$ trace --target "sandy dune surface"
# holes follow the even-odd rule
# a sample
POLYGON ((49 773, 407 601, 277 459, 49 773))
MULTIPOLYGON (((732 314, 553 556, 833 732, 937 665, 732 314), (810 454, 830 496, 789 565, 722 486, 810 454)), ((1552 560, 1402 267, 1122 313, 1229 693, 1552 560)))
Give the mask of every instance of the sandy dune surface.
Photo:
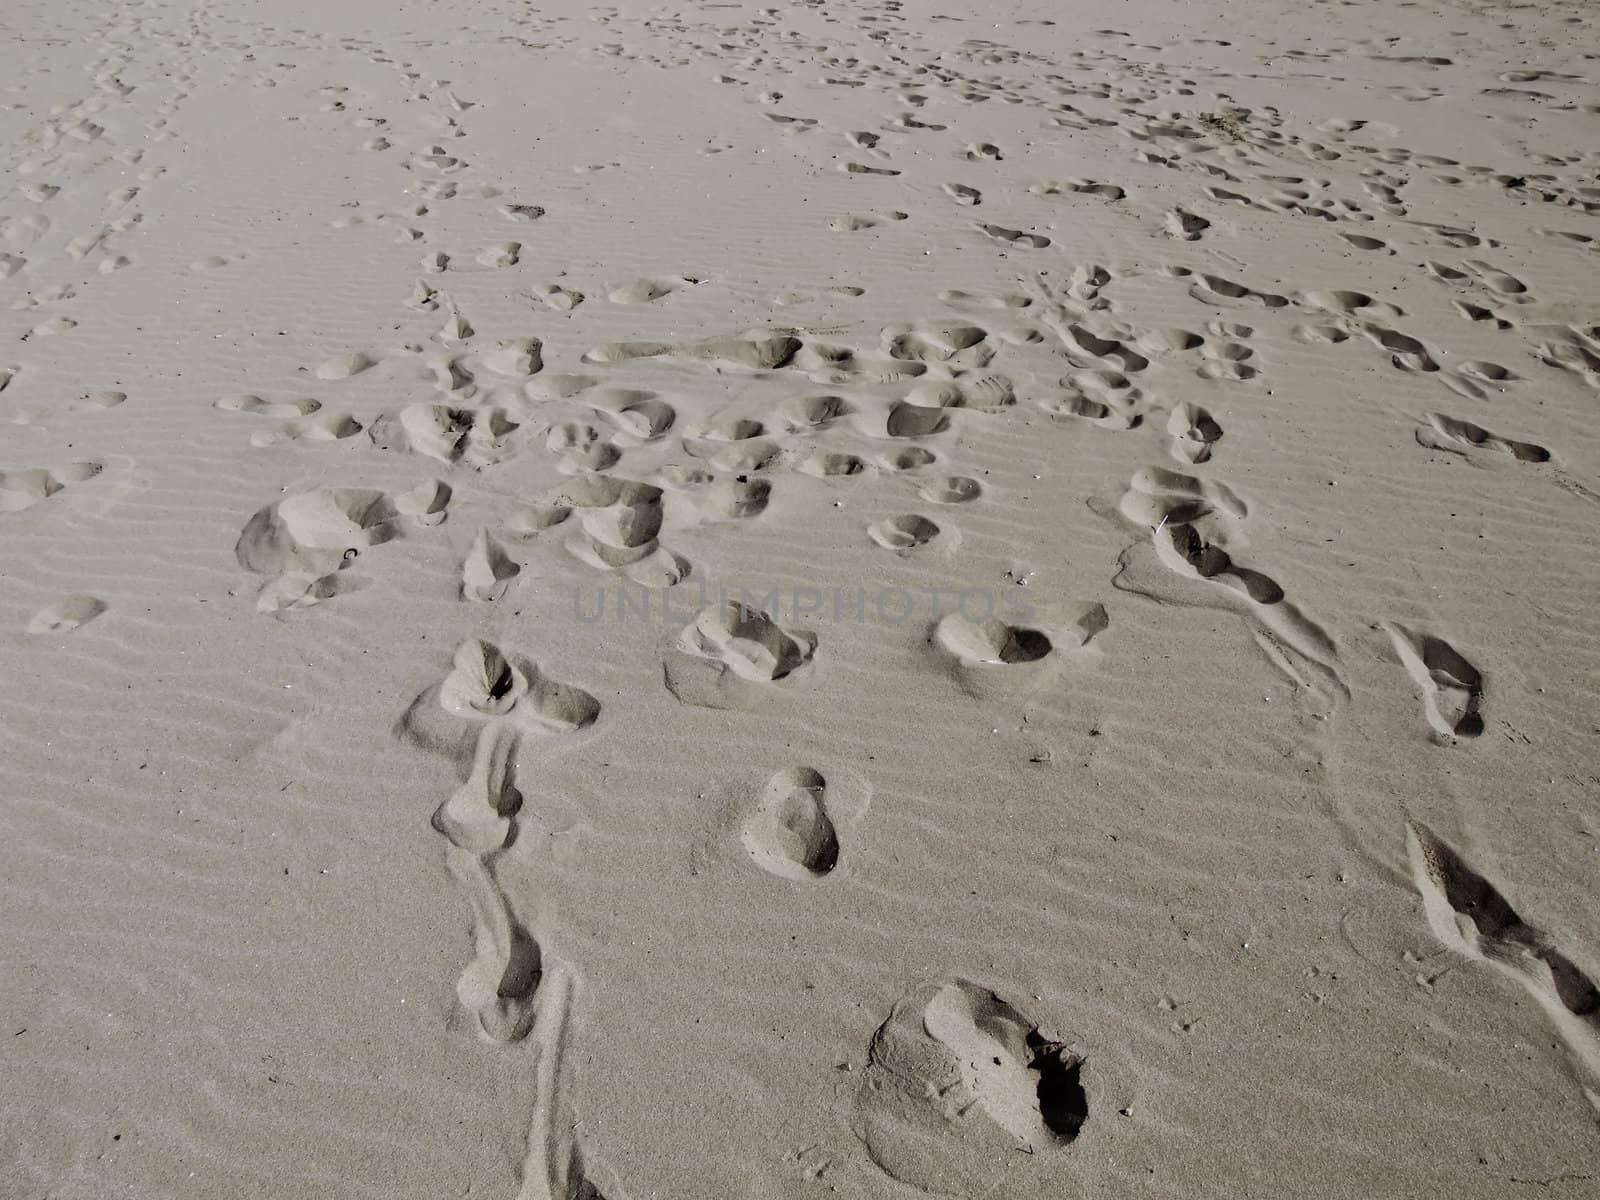
POLYGON ((1600 1189, 1600 14, 1587 4, 897 0, 630 4, 262 0, 7 0, 0 15, 0 814, 0 1194, 20 1200, 858 1198, 1591 1197, 1600 1189))

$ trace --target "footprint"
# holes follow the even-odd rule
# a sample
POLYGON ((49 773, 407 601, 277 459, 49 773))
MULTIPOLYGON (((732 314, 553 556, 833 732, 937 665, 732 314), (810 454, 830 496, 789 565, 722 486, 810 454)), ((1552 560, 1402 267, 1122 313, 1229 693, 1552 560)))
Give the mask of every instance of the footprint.
POLYGON ((510 221, 525 223, 534 221, 544 216, 546 211, 542 206, 527 204, 508 203, 500 206, 497 210, 501 216, 510 221))
POLYGON ((1509 273, 1484 262, 1469 259, 1464 265, 1482 284, 1498 294, 1510 296, 1519 296, 1525 294, 1528 289, 1522 281, 1509 273))
POLYGON ((990 238, 1007 244, 1039 249, 1045 248, 1051 245, 1051 239, 1044 235, 1029 233, 995 224, 979 223, 974 227, 990 238))
POLYGON ((1221 428, 1205 409, 1191 402, 1182 402, 1173 409, 1167 425, 1167 432, 1173 439, 1170 446, 1173 457, 1181 462, 1192 464, 1204 463, 1210 459, 1213 445, 1222 437, 1221 428))
POLYGON ((74 595, 53 603, 35 613, 26 626, 26 632, 35 635, 73 631, 107 611, 108 606, 105 602, 89 595, 74 595))
POLYGON ((601 431, 593 425, 579 421, 568 421, 552 426, 546 435, 546 450, 558 457, 560 470, 565 474, 600 472, 608 469, 620 460, 621 450, 603 437, 601 431))
POLYGON ((536 337, 522 337, 501 341, 494 350, 485 354, 482 361, 484 368, 491 372, 511 379, 524 380, 531 378, 543 371, 542 342, 536 337))
POLYGON ((520 574, 521 567, 509 557, 504 548, 490 536, 487 529, 480 528, 463 562, 460 593, 463 600, 478 602, 491 602, 502 598, 514 579, 520 574))
POLYGON ((1473 379, 1491 383, 1498 383, 1516 381, 1519 377, 1502 365, 1488 360, 1467 360, 1460 363, 1455 369, 1461 374, 1473 379))
MULTIPOLYGON (((946 362, 969 350, 982 345, 988 337, 988 332, 981 327, 966 325, 945 326, 888 327, 880 334, 884 353, 895 359, 922 362, 946 362)), ((967 361, 974 356, 966 356, 961 365, 985 366, 989 356, 980 356, 984 361, 967 361)))
POLYGON ((1446 947, 1473 960, 1486 963, 1518 982, 1541 1006, 1593 1081, 1600 1080, 1600 988, 1582 969, 1556 947, 1547 933, 1527 924, 1491 882, 1473 870, 1459 854, 1423 824, 1407 822, 1407 853, 1430 927, 1446 947))
POLYGON ((772 303, 781 307, 811 304, 834 298, 854 299, 866 294, 866 289, 851 285, 824 285, 816 288, 801 288, 788 290, 778 293, 772 297, 772 303))
POLYGON ((811 631, 785 630, 766 612, 732 600, 705 608, 669 648, 664 665, 665 686, 681 702, 711 708, 745 707, 767 698, 777 687, 803 682, 814 672, 817 637, 811 631))
MULTIPOLYGON (((48 419, 58 411, 70 413, 91 413, 102 412, 119 406, 127 401, 127 394, 119 390, 98 390, 82 393, 64 404, 57 410, 36 406, 20 409, 16 416, 17 423, 26 424, 38 420, 48 419)), ((4 386, 11 372, 0 369, 0 390, 4 390, 4 386)))
POLYGON ((1339 326, 1331 325, 1300 324, 1294 327, 1290 335, 1296 340, 1306 344, 1322 344, 1329 345, 1342 343, 1350 339, 1349 331, 1339 326))
POLYGON ((25 469, 0 472, 0 514, 17 512, 30 508, 73 484, 92 478, 101 472, 103 466, 96 462, 74 462, 48 468, 25 469))
POLYGON ((479 469, 503 460, 512 451, 506 437, 519 427, 502 409, 492 406, 469 408, 438 404, 413 404, 399 411, 380 414, 367 431, 369 439, 377 449, 420 454, 448 464, 462 463, 479 469))
POLYGON ((907 555, 927 545, 941 535, 941 529, 935 522, 916 514, 906 514, 883 519, 868 526, 868 532, 873 541, 883 548, 892 550, 902 555, 907 555))
POLYGON ((1277 294, 1258 291, 1242 284, 1202 272, 1198 277, 1199 281, 1191 286, 1190 295, 1196 299, 1215 306, 1223 306, 1230 301, 1253 302, 1270 309, 1288 306, 1288 298, 1277 294))
POLYGON ((475 261, 479 266, 489 269, 501 269, 518 265, 523 245, 513 240, 490 245, 475 255, 475 261))
POLYGON ((897 472, 911 472, 919 470, 938 461, 937 454, 922 447, 909 447, 885 457, 881 463, 886 469, 897 472))
POLYGON ((887 124, 899 129, 939 132, 945 131, 948 127, 942 123, 924 122, 907 113, 900 113, 888 118, 887 124))
POLYGON ((918 492, 924 499, 934 503, 953 504, 970 502, 978 498, 983 490, 981 483, 974 478, 961 476, 950 476, 928 483, 918 492))
POLYGON ((1470 422, 1437 413, 1429 413, 1428 418, 1432 427, 1418 428, 1415 439, 1424 447, 1465 455, 1479 449, 1487 449, 1511 454, 1517 461, 1539 463, 1550 461, 1551 457, 1549 450, 1536 444, 1508 439, 1492 433, 1470 422))
POLYGON ((315 370, 316 377, 323 380, 332 381, 347 379, 363 372, 376 365, 376 360, 362 352, 355 352, 346 355, 333 357, 319 364, 315 370))
POLYGON ((407 521, 426 527, 444 520, 451 490, 441 483, 427 483, 392 497, 377 489, 319 487, 296 493, 259 510, 247 523, 234 548, 240 565, 250 572, 275 577, 262 592, 257 606, 269 611, 306 599, 313 583, 320 583, 328 596, 341 589, 326 583, 326 578, 354 563, 363 551, 399 537, 407 521))
POLYGON ((900 400, 892 405, 887 415, 883 429, 885 436, 892 438, 916 438, 934 436, 950 428, 950 420, 946 408, 924 406, 900 400))
POLYGON ((464 1009, 473 1015, 483 1036, 495 1043, 506 1044, 524 1039, 534 1026, 536 995, 544 973, 542 948, 534 936, 515 919, 509 900, 489 870, 472 854, 452 847, 446 859, 452 873, 468 893, 474 915, 475 958, 457 981, 457 996, 464 1009))
POLYGON ((700 285, 704 281, 695 277, 678 275, 643 278, 609 291, 608 299, 615 304, 640 304, 655 301, 683 288, 700 285))
MULTIPOLYGON (((1080 605, 1070 621, 1049 631, 1028 625, 1013 624, 992 615, 970 618, 961 612, 947 614, 936 624, 928 640, 955 681, 969 694, 981 699, 1033 690, 1051 681, 1063 668, 1066 660, 1059 643, 1083 646, 1109 625, 1104 608, 1098 604, 1080 605)), ((994 608, 993 599, 988 598, 987 608, 994 608)))
POLYGON ((1313 309, 1345 315, 1376 316, 1392 317, 1403 315, 1401 310, 1393 305, 1376 299, 1366 293, 1345 289, 1311 289, 1295 297, 1300 304, 1313 309))
POLYGON ((605 344, 585 352, 582 360, 589 363, 614 363, 647 358, 679 358, 725 364, 760 371, 778 369, 788 364, 805 344, 791 335, 783 335, 723 338, 687 343, 622 342, 605 344))
POLYGON ((361 424, 347 414, 325 412, 289 421, 274 429, 258 430, 250 436, 251 446, 265 448, 300 441, 338 441, 353 436, 361 431, 361 424))
POLYGON ((1089 179, 1071 179, 1059 181, 1053 181, 1031 186, 1027 190, 1033 194, 1049 196, 1068 194, 1078 194, 1091 195, 1110 201, 1116 201, 1125 198, 1126 190, 1116 185, 1108 184, 1089 179))
POLYGON ((476 638, 459 645, 445 678, 418 694, 394 728, 395 736, 464 764, 473 761, 483 722, 505 721, 521 735, 547 735, 573 732, 593 724, 602 712, 599 700, 579 687, 550 679, 533 660, 476 638))
POLYGON ((252 394, 237 394, 221 397, 213 405, 221 410, 281 419, 291 419, 310 415, 320 410, 321 404, 316 399, 304 398, 272 402, 252 394))
POLYGON ((848 214, 829 220, 829 229, 840 232, 855 232, 873 228, 881 224, 908 220, 909 214, 896 210, 884 210, 863 214, 848 214))
POLYGON ((530 289, 530 295, 552 310, 564 312, 571 311, 584 301, 585 297, 583 293, 569 289, 554 283, 544 283, 536 285, 530 289))
POLYGON ((632 442, 643 443, 656 441, 671 431, 677 421, 677 413, 672 405, 647 393, 620 389, 608 389, 587 398, 590 403, 616 426, 618 432, 632 442))
POLYGON ((981 203, 981 192, 976 188, 957 183, 946 183, 942 185, 944 191, 959 204, 970 206, 975 206, 981 203))
POLYGON ((577 559, 601 571, 618 571, 643 587, 662 588, 674 586, 690 575, 690 564, 660 543, 659 536, 665 517, 661 489, 634 483, 614 504, 585 508, 563 545, 577 559))
POLYGON ((940 301, 953 307, 961 308, 1019 310, 1030 307, 1033 303, 1032 298, 1016 293, 977 291, 952 289, 942 291, 937 295, 940 301))
POLYGON ((1130 520, 1150 528, 1177 523, 1188 524, 1211 512, 1219 512, 1236 520, 1248 516, 1248 506, 1226 485, 1215 481, 1201 480, 1186 474, 1157 467, 1146 467, 1135 473, 1120 505, 1121 513, 1130 520))
POLYGON ((895 1179, 930 1194, 980 1195, 994 1187, 995 1163, 1007 1162, 1007 1179, 1027 1170, 1052 1171, 1047 1161, 1075 1141, 1089 1117, 1089 1099, 1083 1082, 1086 1057, 1071 1041, 1057 1041, 997 993, 964 978, 924 983, 899 1000, 873 1036, 857 1101, 858 1131, 874 1164, 895 1179))
POLYGON ((1373 322, 1366 322, 1359 327, 1367 337, 1382 348, 1390 352, 1390 362, 1398 369, 1409 371, 1428 372, 1439 371, 1438 363, 1420 340, 1373 322))
POLYGON ((446 343, 462 343, 472 338, 476 331, 467 319, 458 311, 453 311, 447 320, 445 324, 435 336, 439 340, 446 343))
POLYGON ((1150 360, 1119 339, 1099 336, 1080 324, 1063 322, 1052 319, 1049 324, 1061 341, 1069 361, 1080 368, 1111 367, 1128 374, 1137 374, 1149 367, 1150 360))
POLYGON ((1480 709, 1483 697, 1483 678, 1481 673, 1444 640, 1425 633, 1416 632, 1396 623, 1383 623, 1402 662, 1421 690, 1428 720, 1437 731, 1447 737, 1476 737, 1484 731, 1480 709))
POLYGON ((469 779, 438 807, 431 820, 432 826, 455 846, 474 855, 483 856, 505 847, 512 835, 512 817, 520 810, 523 798, 514 783, 513 765, 519 741, 515 728, 507 723, 495 721, 480 726, 469 779))
POLYGON ((508 526, 515 532, 530 535, 571 521, 563 546, 573 557, 598 570, 619 572, 644 587, 672 587, 690 575, 690 564, 660 543, 659 536, 665 517, 661 487, 590 474, 577 476, 572 483, 553 489, 543 499, 513 517, 508 526))
POLYGON ((1168 236, 1178 240, 1191 242, 1199 240, 1200 236, 1212 224, 1209 220, 1180 207, 1176 207, 1167 213, 1164 222, 1164 230, 1168 236))
POLYGON ((744 824, 741 837, 747 851, 758 867, 776 876, 797 881, 817 880, 830 874, 838 864, 840 847, 836 829, 828 810, 826 783, 822 775, 810 768, 790 768, 771 777, 744 824))
POLYGON ((951 615, 943 618, 936 629, 935 637, 940 646, 964 665, 969 667, 1014 665, 1040 661, 1053 652, 1053 646, 1049 636, 1038 630, 1011 626, 996 619, 973 622, 963 617, 951 615))

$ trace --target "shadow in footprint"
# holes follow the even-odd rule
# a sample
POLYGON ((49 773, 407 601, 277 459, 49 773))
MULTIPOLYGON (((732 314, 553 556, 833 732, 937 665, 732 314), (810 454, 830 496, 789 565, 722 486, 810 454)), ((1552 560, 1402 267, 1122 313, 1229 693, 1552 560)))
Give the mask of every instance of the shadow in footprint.
POLYGON ((1384 627, 1389 634, 1402 663, 1421 689, 1429 722, 1440 733, 1450 737, 1478 737, 1483 731, 1483 721, 1479 711, 1483 695, 1483 678, 1480 672, 1444 640, 1429 634, 1416 632, 1396 623, 1385 623, 1384 627))
POLYGON ((1456 851, 1424 825, 1411 821, 1407 827, 1407 848, 1415 882, 1422 897, 1430 927, 1446 946, 1472 959, 1488 962, 1520 983, 1543 1007, 1576 1057, 1600 1083, 1600 986, 1559 949, 1544 932, 1528 924, 1490 881, 1475 871, 1456 851))

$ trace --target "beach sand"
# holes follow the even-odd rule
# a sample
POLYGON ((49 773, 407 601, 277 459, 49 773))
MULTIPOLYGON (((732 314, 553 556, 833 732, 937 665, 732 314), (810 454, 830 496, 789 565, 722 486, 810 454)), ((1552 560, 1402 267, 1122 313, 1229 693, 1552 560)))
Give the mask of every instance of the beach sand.
POLYGON ((856 1198, 1588 1197, 1600 1187, 1600 591, 1600 15, 1584 4, 1111 2, 578 4, 11 0, 0 19, 0 814, 0 1193, 18 1200, 856 1198))

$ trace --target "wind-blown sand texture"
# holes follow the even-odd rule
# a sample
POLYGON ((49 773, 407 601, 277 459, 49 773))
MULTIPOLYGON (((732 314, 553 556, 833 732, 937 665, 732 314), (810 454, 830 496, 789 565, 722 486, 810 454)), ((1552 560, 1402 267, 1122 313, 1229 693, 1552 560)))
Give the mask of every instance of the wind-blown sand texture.
POLYGON ((1593 1197, 1600 1188, 1600 476, 1600 13, 1581 3, 860 2, 623 4, 264 0, 10 1, 0 13, 0 780, 0 1195, 23 1198, 879 1198, 1593 1197))

